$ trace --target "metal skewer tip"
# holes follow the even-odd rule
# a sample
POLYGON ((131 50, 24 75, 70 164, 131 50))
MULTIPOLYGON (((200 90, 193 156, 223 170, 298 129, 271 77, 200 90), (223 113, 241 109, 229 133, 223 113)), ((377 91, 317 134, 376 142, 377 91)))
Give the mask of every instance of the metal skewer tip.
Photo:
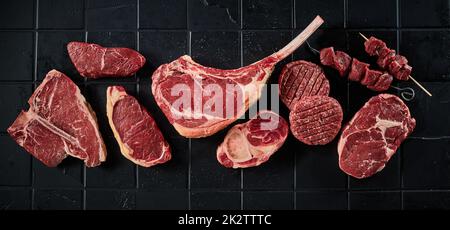
MULTIPOLYGON (((424 87, 416 80, 410 75, 409 74, 409 78, 420 88, 429 96, 432 97, 432 94, 424 87)), ((360 36, 362 36, 367 42, 368 38, 367 37, 360 32, 359 31, 360 36)))

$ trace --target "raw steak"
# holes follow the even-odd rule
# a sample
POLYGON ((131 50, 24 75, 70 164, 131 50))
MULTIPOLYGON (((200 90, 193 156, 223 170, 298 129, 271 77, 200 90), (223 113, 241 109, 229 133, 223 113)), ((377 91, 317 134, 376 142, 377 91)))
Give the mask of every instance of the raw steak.
POLYGON ((106 48, 96 44, 80 42, 70 42, 67 46, 67 48, 70 58, 81 76, 90 78, 113 77, 124 77, 134 75, 145 63, 146 59, 141 54, 134 50, 127 48, 106 48))
POLYGON ((315 64, 307 61, 300 60, 289 63, 284 67, 279 77, 279 88, 280 98, 287 107, 292 110, 295 104, 301 99, 308 96, 321 95, 328 96, 330 89, 329 81, 325 76, 322 68, 315 64))
POLYGON ((149 167, 154 165, 163 163, 171 159, 171 153, 170 148, 152 117, 142 105, 132 96, 128 95, 123 87, 119 86, 111 86, 107 88, 107 114, 110 126, 119 145, 122 153, 126 158, 137 164, 145 167, 149 167))
POLYGON ((260 111, 257 116, 245 123, 236 125, 230 129, 225 138, 223 143, 217 148, 217 158, 220 164, 229 168, 244 168, 257 166, 265 162, 282 146, 286 139, 288 134, 288 125, 286 121, 275 113, 271 111, 260 111))
POLYGON ((284 48, 273 54, 248 66, 230 70, 225 70, 205 67, 193 61, 190 56, 185 55, 170 63, 161 65, 152 75, 152 92, 158 105, 162 110, 169 121, 182 136, 195 138, 209 136, 221 130, 243 115, 250 105, 257 101, 261 95, 261 91, 274 68, 276 63, 288 56, 304 42, 324 21, 318 16, 307 28, 284 48))
POLYGON ((339 103, 333 98, 326 96, 311 96, 303 99, 298 102, 291 111, 289 118, 291 126, 291 132, 297 139, 306 144, 311 145, 324 145, 330 143, 336 136, 340 130, 343 117, 342 109, 339 103))
POLYGON ((389 94, 381 94, 371 98, 355 115, 343 131, 338 144, 339 164, 340 168, 347 174, 357 178, 364 178, 369 177, 383 169, 388 161, 396 151, 404 139, 412 132, 415 127, 416 121, 411 116, 408 107, 396 96, 389 94))
POLYGON ((66 76, 62 73, 52 69, 47 75, 39 87, 37 88, 28 101, 30 107, 28 111, 22 111, 14 122, 7 130, 16 142, 30 153, 49 167, 55 167, 68 155, 82 159, 88 167, 93 167, 98 165, 106 159, 106 149, 99 131, 95 114, 81 93, 78 87, 66 76))

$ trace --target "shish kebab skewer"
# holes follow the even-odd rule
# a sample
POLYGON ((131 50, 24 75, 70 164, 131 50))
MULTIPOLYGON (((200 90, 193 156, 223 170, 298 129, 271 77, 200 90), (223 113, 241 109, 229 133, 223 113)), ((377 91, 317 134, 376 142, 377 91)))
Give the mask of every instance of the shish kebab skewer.
MULTIPOLYGON (((401 88, 390 85, 390 83, 389 82, 389 87, 394 89, 400 92, 400 96, 406 101, 410 101, 414 99, 415 95, 415 91, 413 89, 409 87, 401 88)), ((318 55, 320 55, 320 51, 312 47, 309 43, 310 42, 306 42, 307 45, 310 50, 314 53, 318 55)), ((368 88, 373 90, 375 89, 373 89, 368 87, 368 88)), ((380 91, 380 90, 374 90, 376 91, 380 91)), ((349 67, 347 68, 351 68, 353 67, 349 67)))
MULTIPOLYGON (((424 87, 415 79, 410 75, 406 76, 409 78, 420 88, 429 96, 431 97, 433 95, 424 87)), ((361 33, 359 33, 361 37, 362 37, 367 41, 369 40, 366 36, 361 33)), ((378 51, 375 51, 377 55, 379 55, 378 51)), ((381 65, 380 67, 382 67, 381 65)))

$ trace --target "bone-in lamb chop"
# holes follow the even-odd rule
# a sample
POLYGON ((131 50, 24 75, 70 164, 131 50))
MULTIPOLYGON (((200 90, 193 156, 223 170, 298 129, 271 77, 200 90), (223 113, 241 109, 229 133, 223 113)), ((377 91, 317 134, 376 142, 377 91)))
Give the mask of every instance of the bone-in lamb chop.
POLYGON ((243 115, 248 108, 260 98, 261 91, 277 63, 287 57, 301 45, 324 21, 318 15, 293 41, 277 52, 265 58, 250 65, 236 69, 227 70, 205 67, 193 61, 190 56, 185 55, 170 63, 161 65, 152 75, 152 92, 158 105, 162 110, 169 121, 182 136, 196 138, 210 136, 221 130, 243 115))

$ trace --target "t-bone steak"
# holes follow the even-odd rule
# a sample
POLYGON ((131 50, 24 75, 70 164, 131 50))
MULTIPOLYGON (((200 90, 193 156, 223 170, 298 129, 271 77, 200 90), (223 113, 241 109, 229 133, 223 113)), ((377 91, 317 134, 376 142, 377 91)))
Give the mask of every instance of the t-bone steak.
POLYGON ((190 56, 185 55, 170 63, 161 65, 152 75, 152 92, 158 105, 169 121, 182 136, 195 138, 213 135, 227 126, 243 115, 248 108, 260 98, 262 89, 277 63, 289 55, 303 43, 324 21, 318 16, 297 37, 286 46, 277 52, 265 58, 250 65, 236 69, 227 70, 205 67, 193 61, 190 56), (180 98, 188 98, 183 100, 180 104, 180 98))
POLYGON ((291 126, 290 128, 293 135, 302 142, 309 145, 324 145, 329 143, 336 137, 339 132, 343 118, 343 111, 338 101, 331 97, 325 96, 309 96, 297 102, 294 107, 290 112, 289 119, 291 126))
POLYGON ((147 111, 133 96, 128 95, 123 87, 119 86, 111 86, 107 88, 107 114, 110 126, 119 145, 122 153, 126 158, 137 164, 145 167, 149 167, 154 165, 163 163, 171 159, 171 154, 170 147, 160 131, 151 115, 147 111))
POLYGON ((236 125, 230 129, 221 145, 217 148, 217 158, 220 164, 229 168, 244 168, 257 166, 265 162, 282 146, 286 139, 288 134, 288 125, 286 121, 275 113, 271 111, 260 111, 256 117, 245 123, 236 125))
POLYGON ((313 63, 303 60, 299 60, 287 64, 283 69, 279 77, 279 88, 280 98, 285 105, 291 110, 294 106, 299 100, 308 96, 312 96, 319 95, 328 96, 330 89, 329 81, 324 74, 323 69, 319 66, 313 63))
POLYGON ((84 160, 86 166, 91 167, 97 166, 106 159, 106 149, 98 128, 96 116, 76 85, 64 74, 55 70, 51 70, 47 75, 41 84, 28 100, 30 107, 28 111, 22 111, 14 122, 7 131, 16 142, 34 156, 46 165, 50 167, 55 167, 68 155, 84 160))
POLYGON ((400 145, 415 128, 416 122, 411 116, 408 108, 401 99, 394 95, 388 94, 381 94, 371 98, 355 115, 344 129, 341 136, 338 144, 339 164, 340 168, 346 173, 356 178, 364 178, 369 177, 383 169, 385 165, 394 154, 400 145))
POLYGON ((128 48, 106 48, 96 44, 80 42, 70 42, 67 46, 68 53, 72 62, 81 76, 90 78, 113 77, 121 77, 132 76, 145 64, 146 58, 136 51, 128 48))

